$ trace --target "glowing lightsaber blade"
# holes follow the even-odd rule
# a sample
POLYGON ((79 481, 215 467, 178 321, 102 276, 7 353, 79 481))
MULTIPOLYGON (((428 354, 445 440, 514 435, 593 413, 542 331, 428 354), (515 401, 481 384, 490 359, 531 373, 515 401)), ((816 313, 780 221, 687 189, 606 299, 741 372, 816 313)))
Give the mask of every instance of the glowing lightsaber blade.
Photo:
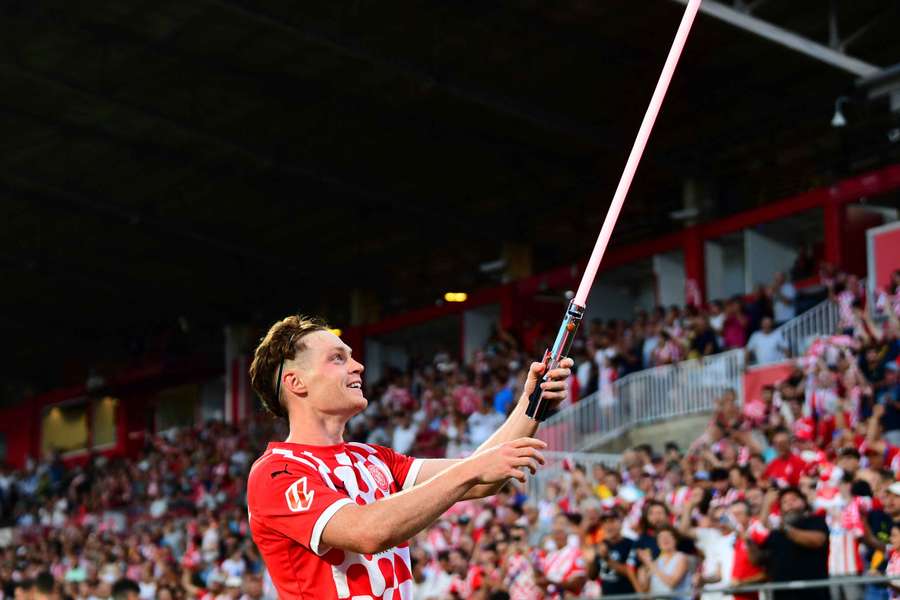
POLYGON ((542 361, 545 366, 544 375, 529 398, 526 414, 533 419, 543 421, 550 403, 542 402, 541 383, 547 380, 547 373, 558 366, 559 362, 567 356, 584 313, 588 296, 643 153, 699 8, 702 0, 690 0, 687 6, 651 100, 646 112, 599 235, 574 298, 567 309, 552 347, 546 351, 542 361))

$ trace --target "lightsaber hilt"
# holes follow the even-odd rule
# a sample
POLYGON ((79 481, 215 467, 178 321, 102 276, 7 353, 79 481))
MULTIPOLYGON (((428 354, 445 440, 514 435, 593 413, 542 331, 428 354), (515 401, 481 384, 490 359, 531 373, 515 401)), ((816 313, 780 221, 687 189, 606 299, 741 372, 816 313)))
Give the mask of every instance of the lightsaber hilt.
POLYGON ((526 415, 536 421, 540 422, 546 419, 550 404, 548 401, 543 400, 541 384, 549 380, 549 372, 558 367, 559 363, 568 356, 570 350, 579 326, 585 311, 585 307, 577 305, 573 300, 567 308, 553 345, 550 349, 546 350, 542 362, 545 367, 541 379, 536 383, 535 388, 529 397, 529 401, 526 410, 526 415))

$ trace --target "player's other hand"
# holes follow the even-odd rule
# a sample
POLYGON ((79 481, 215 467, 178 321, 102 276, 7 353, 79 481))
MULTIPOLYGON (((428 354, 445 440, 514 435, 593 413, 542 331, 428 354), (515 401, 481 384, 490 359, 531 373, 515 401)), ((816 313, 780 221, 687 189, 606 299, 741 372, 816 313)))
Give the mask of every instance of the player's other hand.
MULTIPOLYGON (((562 360, 557 368, 550 371, 549 376, 549 380, 540 384, 543 392, 541 397, 555 405, 562 401, 567 395, 567 387, 566 380, 571 374, 571 369, 575 362, 570 358, 566 358, 562 360)), ((536 362, 531 364, 524 388, 523 395, 526 400, 534 390, 536 385, 540 382, 544 374, 545 364, 536 362)))
POLYGON ((504 482, 512 477, 524 483, 526 478, 526 470, 535 473, 539 465, 545 464, 545 460, 540 450, 546 448, 546 443, 539 439, 523 437, 490 448, 468 458, 475 474, 477 484, 494 484, 504 482))

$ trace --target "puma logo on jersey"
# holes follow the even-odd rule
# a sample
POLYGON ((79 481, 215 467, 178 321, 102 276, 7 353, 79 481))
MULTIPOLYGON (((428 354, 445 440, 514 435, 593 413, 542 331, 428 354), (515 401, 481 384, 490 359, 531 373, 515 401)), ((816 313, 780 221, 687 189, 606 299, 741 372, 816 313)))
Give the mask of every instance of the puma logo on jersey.
POLYGON ((302 477, 293 483, 285 492, 285 496, 289 510, 292 512, 302 512, 310 509, 314 495, 314 491, 307 491, 307 481, 306 477, 302 477))
POLYGON ((285 465, 283 470, 273 472, 270 474, 273 479, 277 476, 281 474, 286 474, 290 475, 287 464, 285 465))

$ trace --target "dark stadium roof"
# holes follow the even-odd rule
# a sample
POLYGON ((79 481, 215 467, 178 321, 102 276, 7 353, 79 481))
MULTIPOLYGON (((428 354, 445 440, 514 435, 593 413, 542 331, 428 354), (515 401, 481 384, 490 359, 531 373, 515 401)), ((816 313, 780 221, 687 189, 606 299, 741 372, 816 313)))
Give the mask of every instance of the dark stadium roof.
MULTIPOLYGON (((498 257, 502 240, 534 244, 536 269, 551 267, 588 254, 684 7, 668 0, 610 0, 413 2, 245 0, 104 0, 58 1, 8 0, 0 5, 0 35, 5 50, 0 61, 0 175, 3 291, 0 318, 9 354, 5 372, 30 380, 47 377, 47 363, 59 348, 84 357, 114 353, 124 332, 138 331, 185 316, 205 326, 269 316, 300 308, 347 320, 349 289, 374 291, 386 313, 427 303, 447 288, 465 289, 484 284, 476 265, 498 257)), ((705 16, 700 16, 613 240, 632 241, 680 226, 667 215, 679 207, 683 177, 701 177, 714 191, 703 218, 719 216, 897 159, 898 151, 884 136, 893 121, 885 104, 852 103, 846 107, 850 126, 839 132, 829 126, 836 97, 854 92, 853 76, 705 16)), ((839 1, 841 30, 869 27, 849 51, 881 67, 900 61, 894 4, 872 0, 839 1)), ((825 42, 828 16, 821 0, 762 1, 754 14, 825 42)))

